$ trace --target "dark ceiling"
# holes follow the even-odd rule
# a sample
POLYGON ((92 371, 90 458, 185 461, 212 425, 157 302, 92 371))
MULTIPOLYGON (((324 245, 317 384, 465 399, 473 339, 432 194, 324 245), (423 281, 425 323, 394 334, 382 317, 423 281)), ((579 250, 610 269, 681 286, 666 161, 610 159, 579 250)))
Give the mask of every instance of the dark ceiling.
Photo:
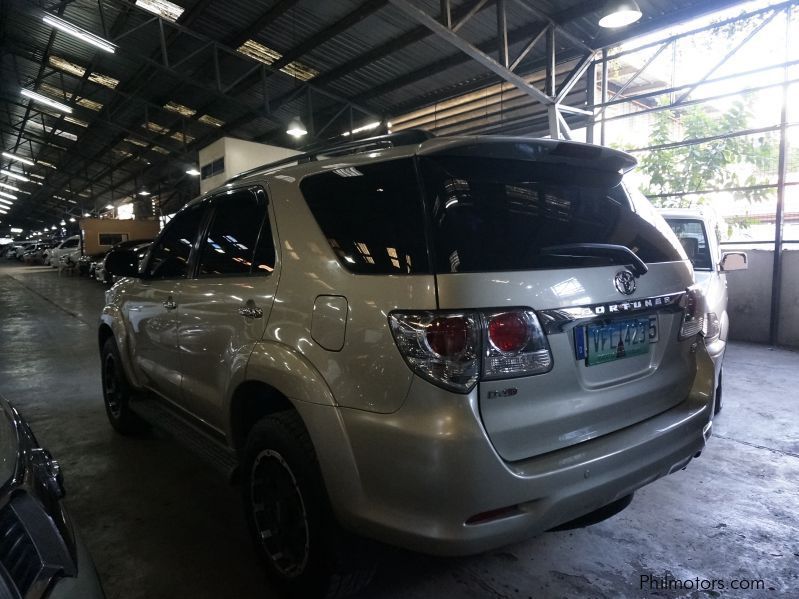
MULTIPOLYGON (((64 217, 102 211, 104 206, 132 197, 150 206, 151 198, 136 195, 144 189, 158 197, 164 211, 172 211, 199 191, 198 181, 184 172, 197 164, 197 150, 224 135, 293 147, 297 142, 285 134, 287 122, 300 114, 310 130, 303 143, 317 143, 368 122, 387 118, 498 81, 495 75, 384 0, 174 0, 183 11, 178 18, 150 13, 132 0, 78 0, 52 1, 0 0, 0 149, 37 162, 33 167, 0 157, 0 168, 26 173, 27 183, 0 175, 0 181, 20 189, 8 215, 0 215, 0 238, 11 225, 29 230, 51 225, 64 217), (112 55, 43 23, 46 14, 55 15, 116 44, 112 55), (66 115, 20 95, 21 89, 32 90, 73 107, 73 113, 66 115)), ((559 62, 576 58, 588 47, 597 49, 734 3, 739 0, 638 0, 645 17, 635 25, 617 31, 601 30, 596 23, 604 0, 505 0, 510 56, 517 56, 549 19, 557 25, 556 48, 559 62)), ((497 52, 497 0, 451 0, 452 23, 463 22, 457 34, 494 57, 497 52)), ((518 74, 533 73, 544 65, 544 44, 537 45, 516 68, 518 74)), ((414 0, 414 5, 437 18, 443 0, 414 0)))

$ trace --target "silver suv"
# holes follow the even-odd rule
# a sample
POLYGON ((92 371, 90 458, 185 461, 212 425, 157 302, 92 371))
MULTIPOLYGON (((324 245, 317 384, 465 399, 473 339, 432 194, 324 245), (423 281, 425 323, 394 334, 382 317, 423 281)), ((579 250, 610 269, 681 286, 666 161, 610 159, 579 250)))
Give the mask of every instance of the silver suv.
POLYGON ((449 555, 478 553, 559 527, 600 518, 624 507, 635 490, 684 466, 703 449, 711 427, 714 370, 702 337, 703 297, 693 285, 691 265, 671 229, 646 201, 632 200, 621 181, 635 159, 615 150, 577 143, 523 138, 433 138, 411 132, 288 159, 241 175, 186 205, 164 229, 139 269, 135 257, 119 253, 106 268, 123 277, 108 293, 99 331, 105 404, 112 426, 126 434, 141 428, 142 407, 157 400, 236 458, 250 529, 270 574, 280 585, 301 596, 354 589, 369 578, 365 564, 351 533, 427 553, 449 555))

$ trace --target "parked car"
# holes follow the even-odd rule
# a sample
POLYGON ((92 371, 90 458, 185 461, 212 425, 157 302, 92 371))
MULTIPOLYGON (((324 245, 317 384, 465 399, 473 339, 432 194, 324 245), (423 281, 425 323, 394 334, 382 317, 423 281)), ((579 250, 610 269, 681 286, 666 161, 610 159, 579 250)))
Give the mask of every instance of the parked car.
POLYGON ((97 264, 104 258, 108 251, 104 251, 93 254, 82 254, 78 260, 78 271, 81 276, 87 276, 93 280, 95 277, 95 272, 97 264))
POLYGON ((64 491, 61 468, 48 451, 40 446, 31 430, 14 407, 0 395, 0 597, 12 599, 101 599, 104 595, 92 559, 70 522, 63 503, 64 491))
POLYGON ((37 265, 43 265, 45 262, 45 253, 49 248, 49 244, 44 242, 39 242, 27 247, 23 254, 22 259, 26 264, 37 265))
POLYGON ((76 264, 81 254, 80 249, 80 235, 75 235, 67 238, 50 250, 48 254, 50 267, 51 266, 55 268, 61 266, 61 257, 68 254, 75 259, 76 264))
POLYGON ((94 278, 101 283, 105 285, 111 285, 116 279, 106 270, 105 265, 108 256, 115 252, 122 251, 131 251, 135 253, 140 263, 146 255, 147 251, 152 243, 153 239, 139 239, 126 241, 117 244, 108 252, 104 254, 95 262, 94 273, 94 278))
POLYGON ((728 299, 726 273, 748 268, 747 254, 743 252, 721 252, 718 224, 712 213, 698 209, 661 209, 661 213, 678 238, 692 263, 696 282, 701 288, 706 299, 707 309, 704 322, 704 333, 709 352, 715 367, 716 387, 714 413, 718 413, 723 407, 722 385, 723 373, 723 361, 729 330, 728 299))
POLYGON ((615 150, 571 142, 522 138, 481 137, 428 139, 418 131, 327 151, 330 158, 310 153, 245 173, 189 203, 164 227, 140 268, 133 252, 116 252, 105 269, 124 278, 107 291, 98 334, 105 408, 111 425, 123 435, 137 432, 154 405, 171 411, 237 462, 249 528, 272 580, 300 597, 318 596, 333 588, 355 589, 370 578, 368 552, 359 551, 351 533, 423 552, 444 555, 475 554, 555 528, 596 521, 624 509, 636 489, 686 466, 703 448, 712 428, 713 365, 702 338, 704 305, 686 254, 670 228, 648 202, 631 198, 621 180, 635 158, 615 150))
POLYGON ((7 259, 15 259, 21 261, 25 252, 37 242, 31 241, 20 241, 14 243, 12 247, 8 250, 6 255, 7 259))

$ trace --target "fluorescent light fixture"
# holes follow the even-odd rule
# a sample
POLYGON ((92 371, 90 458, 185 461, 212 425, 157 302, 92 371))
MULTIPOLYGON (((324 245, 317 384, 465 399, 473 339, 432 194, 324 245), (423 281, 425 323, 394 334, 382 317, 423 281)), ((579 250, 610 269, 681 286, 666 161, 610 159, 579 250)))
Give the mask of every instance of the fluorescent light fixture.
POLYGON ((307 134, 307 130, 300 118, 296 117, 289 122, 286 132, 290 135, 296 138, 301 137, 307 134))
POLYGON ((5 207, 9 207, 13 205, 13 202, 5 199, 0 198, 0 206, 5 207))
POLYGON ((107 210, 113 210, 114 208, 114 206, 110 204, 109 204, 105 206, 106 211, 107 210))
POLYGON ((10 231, 12 233, 22 233, 23 231, 23 229, 19 228, 11 228, 10 231))
POLYGON ((56 101, 50 98, 26 89, 22 89, 20 93, 24 96, 30 98, 31 100, 45 104, 57 109, 63 112, 72 113, 72 108, 66 105, 56 101))
POLYGON ((27 165, 34 166, 34 162, 28 159, 17 156, 8 152, 2 152, 2 156, 8 158, 8 159, 17 161, 27 165))
POLYGON ((138 191, 138 195, 143 196, 150 196, 151 194, 151 193, 145 190, 143 190, 139 192, 138 191))
POLYGON ((200 176, 201 174, 202 173, 198 170, 194 168, 193 168, 186 171, 186 174, 193 176, 200 176))
POLYGON ((641 19, 642 15, 641 9, 634 0, 611 0, 605 4, 604 8, 600 12, 599 26, 605 28, 617 28, 629 25, 641 19))
POLYGON ((72 36, 82 40, 109 53, 115 53, 115 46, 110 42, 92 33, 58 17, 48 14, 41 19, 48 25, 72 36))
POLYGON ((26 177, 20 174, 11 171, 6 169, 0 169, 0 175, 4 175, 24 182, 28 182, 31 180, 26 177))
POLYGON ((0 187, 2 187, 15 191, 19 192, 21 190, 20 189, 12 185, 5 183, 0 182, 0 187))
POLYGON ((16 200, 18 199, 17 196, 15 196, 6 192, 0 191, 0 197, 9 198, 7 199, 16 200))

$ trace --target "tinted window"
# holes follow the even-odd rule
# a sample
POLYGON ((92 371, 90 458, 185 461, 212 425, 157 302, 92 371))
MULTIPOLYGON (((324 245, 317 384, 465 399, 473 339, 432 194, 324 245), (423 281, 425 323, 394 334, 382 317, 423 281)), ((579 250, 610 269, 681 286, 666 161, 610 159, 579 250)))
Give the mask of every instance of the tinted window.
POLYGON ((301 185, 301 189, 325 237, 343 265, 352 272, 368 274, 410 274, 430 272, 424 235, 424 221, 419 188, 412 159, 338 169, 306 178, 301 185))
POLYGON ((201 255, 199 272, 200 276, 227 275, 245 275, 256 270, 267 273, 274 269, 274 251, 269 224, 265 219, 266 213, 266 200, 249 191, 244 191, 229 195, 221 195, 215 202, 215 211, 201 255), (256 247, 260 248, 255 269, 253 269, 253 258, 256 252, 256 247), (259 245, 259 237, 263 227, 264 243, 259 245))
POLYGON ((64 242, 61 247, 64 248, 72 248, 77 247, 79 243, 79 239, 71 239, 64 242))
POLYGON ((569 165, 516 160, 452 156, 420 159, 424 181, 430 204, 436 272, 476 272, 596 266, 627 263, 624 256, 600 256, 570 255, 566 252, 551 253, 550 246, 595 243, 622 245, 633 251, 645 262, 681 260, 679 249, 651 223, 634 212, 617 173, 569 165))
POLYGON ((186 277, 188 273, 188 264, 191 250, 201 226, 206 205, 198 204, 180 212, 169 222, 160 238, 152 249, 148 263, 146 275, 155 278, 173 278, 186 277))
POLYGON ((671 218, 665 218, 676 235, 695 269, 700 270, 712 270, 712 259, 706 231, 702 220, 695 220, 671 218))

